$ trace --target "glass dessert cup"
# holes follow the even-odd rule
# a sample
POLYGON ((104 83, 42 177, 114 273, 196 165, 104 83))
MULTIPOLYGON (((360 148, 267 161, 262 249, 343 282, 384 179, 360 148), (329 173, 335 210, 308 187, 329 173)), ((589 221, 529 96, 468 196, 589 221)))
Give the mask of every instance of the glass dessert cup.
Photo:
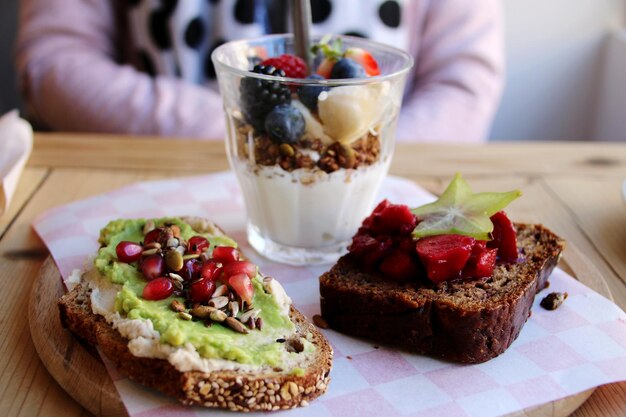
POLYGON ((258 58, 273 57, 293 52, 294 44, 292 35, 271 35, 255 39, 229 42, 216 49, 212 55, 224 104, 227 125, 226 146, 229 162, 236 174, 242 191, 247 213, 247 236, 252 247, 262 255, 274 261, 296 265, 314 264, 334 262, 346 250, 351 238, 374 205, 376 196, 389 167, 394 149, 395 133, 407 73, 412 66, 412 58, 402 50, 358 38, 340 37, 345 48, 357 47, 369 51, 377 61, 382 75, 364 78, 328 79, 290 78, 251 72, 258 58), (268 93, 279 97, 269 109, 260 104, 268 93))

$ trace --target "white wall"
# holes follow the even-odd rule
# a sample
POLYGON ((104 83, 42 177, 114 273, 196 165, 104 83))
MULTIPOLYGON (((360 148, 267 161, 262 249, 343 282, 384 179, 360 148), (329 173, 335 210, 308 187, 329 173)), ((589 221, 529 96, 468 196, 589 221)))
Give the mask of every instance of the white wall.
POLYGON ((604 68, 605 48, 611 31, 623 24, 625 13, 624 0, 503 0, 506 15, 507 81, 500 109, 496 116, 491 135, 492 140, 584 140, 594 137, 595 115, 604 68))
POLYGON ((599 90, 599 99, 597 105, 595 128, 593 136, 596 140, 613 141, 626 141, 626 30, 621 29, 613 33, 608 43, 607 54, 603 71, 602 84, 599 90))

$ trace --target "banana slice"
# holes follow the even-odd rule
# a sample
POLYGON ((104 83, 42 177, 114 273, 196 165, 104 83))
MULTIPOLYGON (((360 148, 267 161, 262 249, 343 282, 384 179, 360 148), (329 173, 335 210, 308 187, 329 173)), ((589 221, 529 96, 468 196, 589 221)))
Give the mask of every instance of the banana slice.
POLYGON ((322 93, 318 99, 318 111, 325 133, 337 141, 346 144, 351 143, 366 134, 369 129, 377 124, 381 118, 386 107, 382 105, 388 94, 389 87, 387 83, 355 86, 345 86, 335 87, 326 93, 322 93))

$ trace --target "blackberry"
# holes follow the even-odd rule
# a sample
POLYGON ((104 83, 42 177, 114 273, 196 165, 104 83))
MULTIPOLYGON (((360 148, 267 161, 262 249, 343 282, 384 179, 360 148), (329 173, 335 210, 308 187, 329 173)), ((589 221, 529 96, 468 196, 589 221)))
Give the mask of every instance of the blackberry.
MULTIPOLYGON (((247 120, 254 128, 258 132, 265 132, 264 122, 267 114, 278 105, 291 103, 291 92, 289 88, 283 85, 278 81, 263 80, 252 77, 246 77, 241 80, 240 89, 240 98, 243 113, 247 120)), ((262 74, 281 77, 285 77, 285 72, 272 66, 256 65, 251 72, 262 74)))

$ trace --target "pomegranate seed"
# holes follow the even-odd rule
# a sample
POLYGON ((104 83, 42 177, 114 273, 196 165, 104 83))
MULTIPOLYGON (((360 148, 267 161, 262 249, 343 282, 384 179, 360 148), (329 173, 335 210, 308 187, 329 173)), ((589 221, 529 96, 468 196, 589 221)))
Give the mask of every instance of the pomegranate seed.
POLYGON ((209 241, 205 238, 201 236, 192 236, 188 241, 188 246, 187 253, 192 254, 199 254, 205 251, 209 246, 209 241))
POLYGON ((191 281, 196 279, 200 277, 201 272, 202 268, 202 263, 197 259, 189 259, 183 263, 183 266, 179 273, 183 278, 183 279, 187 281, 191 281))
POLYGON ((116 247, 116 252, 118 259, 122 262, 129 263, 134 262, 140 259, 143 247, 137 243, 128 241, 121 241, 116 247))
POLYGON ((215 280, 219 279, 223 271, 223 267, 218 263, 214 261, 210 260, 202 265, 200 276, 205 279, 215 280))
POLYGON ((153 242, 159 242, 160 240, 161 235, 165 229, 161 228, 156 228, 144 235, 144 245, 146 245, 153 242))
POLYGON ((251 262, 247 261, 235 261, 228 264, 224 267, 224 275, 227 277, 243 273, 247 275, 251 279, 257 275, 257 266, 251 262))
POLYGON ((203 279, 190 285, 190 296, 192 301, 200 303, 209 301, 214 292, 216 287, 215 282, 210 279, 203 279))
POLYGON ((152 280, 164 274, 165 270, 165 264, 163 258, 158 254, 153 254, 155 255, 150 255, 143 259, 141 263, 141 270, 144 276, 148 280, 152 280))
POLYGON ((239 260, 239 253, 237 249, 233 247, 223 246, 217 246, 213 251, 212 257, 215 261, 220 262, 225 265, 232 262, 239 260))
POLYGON ((245 273, 241 273, 230 277, 228 281, 229 284, 233 289, 241 298, 243 300, 247 302, 251 302, 253 297, 254 291, 251 280, 245 273))
POLYGON ((144 299, 149 300, 161 300, 167 298, 172 295, 174 291, 174 287, 171 281, 167 278, 163 277, 159 277, 147 283, 143 290, 142 295, 144 299))

